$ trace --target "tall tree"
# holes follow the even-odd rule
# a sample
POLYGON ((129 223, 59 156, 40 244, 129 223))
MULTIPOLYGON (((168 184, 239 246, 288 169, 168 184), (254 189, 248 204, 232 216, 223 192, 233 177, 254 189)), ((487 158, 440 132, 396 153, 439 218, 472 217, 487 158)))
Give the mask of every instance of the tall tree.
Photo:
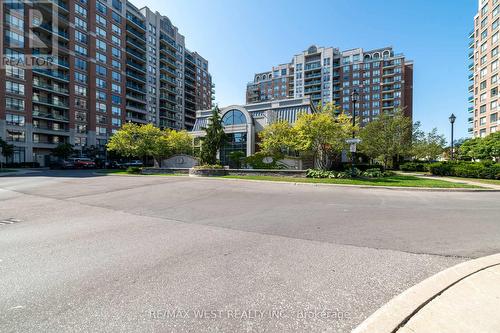
POLYGON ((284 120, 279 120, 272 123, 267 126, 259 133, 260 143, 260 147, 262 151, 267 153, 271 155, 284 153, 285 151, 296 148, 297 143, 296 140, 296 135, 294 127, 288 122, 284 120))
POLYGON ((107 144, 107 150, 128 158, 133 157, 137 157, 141 156, 138 149, 138 141, 140 136, 139 125, 132 123, 127 123, 122 126, 120 130, 113 134, 107 144))
POLYGON ((446 140, 443 134, 438 134, 437 128, 433 128, 431 132, 426 133, 420 129, 420 122, 416 122, 413 126, 413 138, 412 142, 411 153, 415 159, 420 159, 430 161, 436 160, 444 152, 446 144, 446 140))
POLYGON ((208 120, 207 128, 204 128, 206 135, 202 139, 200 155, 201 163, 206 164, 212 165, 217 164, 217 154, 224 145, 226 140, 226 136, 223 125, 222 125, 219 112, 219 108, 216 106, 212 111, 212 113, 208 120))
MULTIPOLYGON (((14 146, 11 144, 9 144, 1 138, 0 139, 0 152, 2 156, 6 159, 7 159, 13 156, 14 152, 14 146)), ((0 160, 0 168, 3 167, 3 163, 1 159, 0 160)))
POLYGON ((468 139, 464 141, 460 147, 459 153, 461 158, 467 159, 478 160, 493 160, 499 163, 500 159, 500 132, 495 132, 483 138, 479 137, 468 139))
POLYGON ((388 113, 384 112, 380 114, 379 118, 368 123, 360 132, 360 137, 362 141, 360 147, 360 151, 371 158, 380 160, 386 169, 394 158, 398 158, 407 155, 410 151, 411 146, 412 128, 412 123, 410 118, 405 116, 401 110, 392 113, 388 113))
POLYGON ((293 127, 296 138, 295 149, 300 152, 309 153, 314 157, 316 167, 326 170, 330 168, 335 155, 341 154, 346 145, 346 141, 355 129, 351 124, 350 118, 343 114, 338 112, 338 108, 332 103, 327 103, 326 105, 319 108, 318 112, 310 114, 303 113, 298 118, 293 127))
POLYGON ((112 136, 107 146, 108 151, 111 151, 126 157, 139 157, 143 158, 150 157, 154 159, 155 165, 159 165, 162 159, 167 158, 172 155, 179 153, 192 153, 192 137, 185 131, 178 131, 167 129, 163 131, 151 124, 143 125, 139 125, 127 123, 118 131, 112 136))
POLYGON ((72 145, 68 143, 61 143, 53 149, 52 154, 53 155, 56 157, 63 159, 65 159, 71 156, 75 151, 72 145))

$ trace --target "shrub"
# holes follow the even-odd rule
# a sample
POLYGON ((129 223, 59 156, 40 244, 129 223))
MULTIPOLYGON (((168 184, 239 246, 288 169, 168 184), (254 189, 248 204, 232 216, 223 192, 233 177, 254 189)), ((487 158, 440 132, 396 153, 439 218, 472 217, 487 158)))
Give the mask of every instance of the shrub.
POLYGON ((270 155, 272 154, 267 154, 263 152, 258 152, 253 155, 249 156, 244 159, 244 163, 245 163, 253 169, 284 169, 287 167, 278 161, 284 157, 278 154, 270 155), (272 157, 272 163, 264 163, 263 159, 267 157, 272 157))
POLYGON ((336 175, 337 177, 338 178, 351 178, 352 176, 350 172, 342 171, 344 172, 340 172, 336 175))
POLYGON ((142 168, 140 167, 129 167, 126 169, 126 173, 131 174, 141 174, 142 168))
POLYGON ((199 165, 194 167, 194 169, 223 169, 224 167, 222 165, 218 164, 206 164, 202 165, 199 165))
POLYGON ((399 168, 402 171, 415 171, 420 172, 429 171, 429 163, 417 162, 407 162, 400 165, 399 168))
POLYGON ((366 171, 362 172, 362 176, 372 178, 383 177, 383 175, 384 173, 378 169, 374 168, 375 169, 367 169, 366 171))
POLYGON ((336 172, 332 171, 328 171, 315 169, 308 169, 306 173, 306 177, 311 178, 336 178, 336 172))
MULTIPOLYGON (((306 173, 306 177, 311 178, 351 178, 352 176, 351 170, 341 171, 343 172, 332 171, 328 171, 313 169, 309 169, 306 173)), ((373 178, 386 177, 394 175, 394 172, 385 171, 381 171, 377 168, 368 169, 363 172, 356 168, 354 172, 354 176, 357 177, 373 178)))
POLYGON ((430 172, 434 175, 441 176, 452 176, 468 178, 500 179, 500 164, 491 162, 478 162, 456 161, 451 162, 440 162, 431 164, 429 167, 430 172))
MULTIPOLYGON (((382 165, 376 164, 362 164, 360 163, 355 165, 356 168, 362 171, 366 171, 370 169, 377 169, 383 172, 384 168, 382 165)), ((351 166, 351 163, 342 163, 343 165, 343 170, 350 170, 351 166)))

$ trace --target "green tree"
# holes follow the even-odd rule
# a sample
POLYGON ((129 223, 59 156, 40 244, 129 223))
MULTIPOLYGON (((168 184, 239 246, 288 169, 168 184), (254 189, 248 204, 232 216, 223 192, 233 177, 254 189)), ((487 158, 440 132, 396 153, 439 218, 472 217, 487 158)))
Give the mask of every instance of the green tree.
POLYGON ((346 144, 346 139, 350 137, 355 129, 351 124, 351 119, 344 114, 338 112, 338 108, 332 103, 327 103, 326 105, 320 106, 318 112, 310 114, 303 113, 298 118, 293 127, 295 137, 294 148, 299 152, 311 154, 314 158, 316 167, 324 170, 329 169, 335 155, 340 155, 346 144))
POLYGON ((412 123, 410 118, 405 116, 401 110, 392 113, 388 113, 384 112, 380 114, 379 118, 368 123, 360 132, 360 137, 362 141, 360 145, 360 151, 372 159, 380 160, 386 169, 394 158, 399 158, 410 153, 412 132, 412 123))
POLYGON ((295 130, 292 125, 288 122, 284 120, 279 120, 275 122, 270 124, 266 127, 259 133, 260 143, 260 147, 262 151, 272 155, 275 154, 280 154, 288 150, 295 148, 297 144, 296 139, 295 130))
POLYGON ((484 160, 484 161, 491 160, 498 162, 500 161, 500 132, 495 132, 483 138, 478 137, 465 140, 460 147, 459 152, 461 159, 484 160))
POLYGON ((241 151, 234 151, 229 154, 230 161, 234 162, 234 163, 237 169, 240 169, 242 164, 242 161, 246 156, 245 152, 241 151))
POLYGON ((208 120, 208 126, 205 128, 203 128, 206 134, 202 139, 200 155, 201 163, 206 164, 212 165, 217 164, 217 153, 223 146, 226 140, 226 135, 221 121, 218 107, 217 106, 212 110, 212 114, 208 120))
POLYGON ((420 122, 416 122, 413 126, 413 138, 411 150, 411 153, 414 158, 420 160, 434 161, 444 152, 446 144, 446 140, 443 134, 437 134, 437 128, 433 128, 431 132, 426 133, 420 129, 420 122))
POLYGON ((151 124, 141 125, 127 123, 109 139, 107 150, 126 157, 139 157, 143 158, 150 157, 154 159, 155 165, 159 165, 162 159, 167 158, 172 155, 179 153, 192 153, 192 137, 185 131, 178 131, 167 129, 163 131, 151 124))
POLYGON ((138 149, 138 140, 140 136, 139 125, 132 123, 127 123, 122 126, 120 130, 113 134, 107 144, 107 150, 109 151, 128 158, 133 157, 139 157, 140 155, 138 149))
POLYGON ((99 154, 99 148, 93 145, 89 145, 91 146, 85 146, 83 149, 83 153, 88 157, 92 159, 95 159, 99 154))
MULTIPOLYGON (((7 159, 13 156, 14 152, 14 146, 11 144, 9 144, 1 138, 0 139, 0 152, 2 156, 6 159, 7 159)), ((0 160, 0 168, 4 167, 3 166, 3 163, 1 159, 0 160)))
POLYGON ((161 161, 167 158, 176 154, 193 154, 193 139, 189 133, 186 130, 178 131, 170 129, 165 129, 160 136, 156 141, 154 148, 152 152, 152 156, 157 164, 161 166, 161 161))
POLYGON ((72 145, 68 143, 61 143, 53 149, 52 154, 54 156, 58 158, 65 159, 66 159, 72 155, 73 155, 75 151, 72 145))

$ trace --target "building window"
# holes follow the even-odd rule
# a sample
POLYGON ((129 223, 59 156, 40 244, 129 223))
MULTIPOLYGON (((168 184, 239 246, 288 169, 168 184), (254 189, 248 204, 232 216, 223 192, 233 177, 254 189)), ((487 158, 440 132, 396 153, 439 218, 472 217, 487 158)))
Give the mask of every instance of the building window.
POLYGON ((227 112, 222 119, 222 122, 224 126, 238 125, 245 124, 246 124, 246 118, 244 114, 240 111, 236 110, 232 110, 228 112, 227 112))
POLYGON ((6 115, 6 121, 7 125, 24 126, 25 122, 25 118, 23 115, 7 114, 6 115))
POLYGON ((7 131, 7 141, 24 142, 25 140, 25 133, 24 131, 8 130, 7 131))
POLYGON ((6 81, 6 92, 9 93, 21 95, 24 95, 24 85, 22 84, 10 81, 6 81))

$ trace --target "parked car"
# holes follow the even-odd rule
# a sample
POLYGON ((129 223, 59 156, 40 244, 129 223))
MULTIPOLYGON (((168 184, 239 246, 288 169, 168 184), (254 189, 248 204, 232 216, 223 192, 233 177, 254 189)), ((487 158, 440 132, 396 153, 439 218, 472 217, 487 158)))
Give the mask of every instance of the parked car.
POLYGON ((73 161, 75 168, 80 168, 84 169, 95 168, 96 166, 95 162, 89 158, 86 158, 82 157, 80 158, 74 158, 69 160, 72 161, 73 161))
POLYGON ((69 160, 58 160, 50 163, 49 167, 52 169, 71 169, 75 168, 75 165, 73 161, 69 160))
POLYGON ((140 160, 133 160, 124 164, 126 165, 124 166, 129 167, 141 167, 143 166, 143 162, 140 160))
POLYGON ((140 160, 131 160, 133 161, 123 162, 114 161, 110 164, 112 168, 116 168, 125 169, 129 167, 141 167, 143 166, 143 162, 140 160))

